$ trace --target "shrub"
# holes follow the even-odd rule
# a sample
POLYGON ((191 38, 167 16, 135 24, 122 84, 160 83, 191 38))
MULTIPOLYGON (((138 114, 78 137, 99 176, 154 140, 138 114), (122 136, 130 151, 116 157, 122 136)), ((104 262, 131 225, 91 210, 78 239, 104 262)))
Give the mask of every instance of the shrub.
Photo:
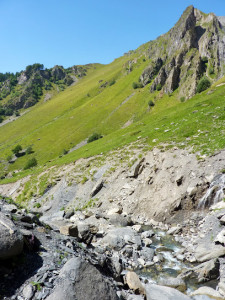
POLYGON ((83 184, 88 181, 88 178, 85 176, 84 176, 81 181, 81 184, 83 184))
POLYGON ((201 58, 202 62, 204 63, 208 63, 208 58, 205 56, 201 58))
POLYGON ((16 147, 12 149, 12 151, 17 157, 19 153, 21 150, 22 152, 22 146, 21 145, 17 145, 16 147))
POLYGON ((30 169, 31 168, 37 165, 37 161, 36 158, 30 158, 32 159, 28 160, 24 168, 24 170, 30 169))
POLYGON ((34 207, 39 208, 41 207, 41 204, 38 202, 34 204, 34 207))
POLYGON ((209 68, 209 74, 212 75, 214 74, 214 69, 211 65, 209 68))
POLYGON ((185 97, 181 97, 180 100, 181 102, 185 102, 185 97))
POLYGON ((149 107, 153 107, 155 105, 153 101, 151 100, 150 99, 148 103, 149 107))
POLYGON ((109 82, 109 86, 111 86, 115 84, 117 82, 115 81, 117 80, 113 79, 109 82))
POLYGON ((98 133, 94 133, 88 138, 87 143, 88 143, 92 142, 101 138, 102 138, 102 135, 98 133))
POLYGON ((0 123, 2 123, 4 119, 0 114, 0 123))
POLYGON ((11 162, 12 156, 12 155, 8 155, 7 158, 8 163, 10 160, 11 162))
POLYGON ((27 156, 29 154, 35 153, 34 152, 32 148, 32 146, 28 146, 27 150, 26 148, 26 152, 27 156))
POLYGON ((204 77, 201 78, 198 83, 196 91, 198 92, 196 93, 201 93, 203 91, 207 89, 211 86, 211 83, 208 78, 204 76, 204 77))
POLYGON ((134 88, 132 89, 142 88, 143 87, 142 83, 133 82, 132 87, 134 88))
POLYGON ((160 84, 159 84, 156 86, 156 90, 159 91, 162 89, 162 85, 160 84))
POLYGON ((6 108, 5 111, 5 116, 12 116, 13 114, 13 110, 10 108, 6 108))
POLYGON ((69 154, 68 153, 69 151, 65 149, 63 149, 63 155, 69 154))

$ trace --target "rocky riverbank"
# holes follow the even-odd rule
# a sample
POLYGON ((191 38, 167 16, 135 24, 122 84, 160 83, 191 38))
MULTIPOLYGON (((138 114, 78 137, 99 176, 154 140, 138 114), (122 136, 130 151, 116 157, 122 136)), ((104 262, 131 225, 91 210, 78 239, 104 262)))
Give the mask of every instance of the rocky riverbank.
POLYGON ((29 213, 1 199, 1 234, 0 255, 2 259, 0 270, 1 279, 0 288, 1 299, 87 299, 126 299, 130 300, 179 299, 225 299, 225 244, 224 231, 225 206, 221 202, 206 214, 200 211, 193 214, 192 218, 174 226, 151 220, 141 220, 123 212, 123 207, 115 206, 104 215, 101 211, 95 208, 85 212, 67 211, 61 211, 56 215, 39 217, 34 213, 29 213), (21 235, 24 239, 21 245, 21 235))

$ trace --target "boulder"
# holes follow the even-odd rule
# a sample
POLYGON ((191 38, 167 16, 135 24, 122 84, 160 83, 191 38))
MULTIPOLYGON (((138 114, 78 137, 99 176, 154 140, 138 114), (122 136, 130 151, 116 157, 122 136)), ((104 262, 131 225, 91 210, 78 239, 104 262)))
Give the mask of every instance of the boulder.
POLYGON ((29 284, 28 285, 24 287, 23 291, 23 295, 25 299, 29 300, 32 299, 33 296, 35 292, 35 287, 33 285, 29 284))
POLYGON ((85 242, 86 244, 90 244, 92 240, 93 236, 93 234, 92 234, 90 226, 86 224, 80 223, 79 222, 77 229, 78 227, 78 237, 79 237, 81 241, 85 242))
POLYGON ((60 230, 60 233, 66 235, 74 237, 78 237, 78 230, 77 226, 72 224, 67 224, 69 225, 61 226, 59 230, 60 230))
POLYGON ((53 291, 45 300, 60 300, 64 299, 69 300, 88 300, 86 299, 95 300, 103 299, 112 300, 117 300, 118 298, 115 290, 112 286, 94 266, 78 257, 69 260, 64 266, 61 270, 58 277, 57 283, 53 291))
POLYGON ((207 286, 204 286, 199 288, 190 294, 192 295, 190 296, 202 295, 206 295, 210 297, 211 300, 211 296, 213 299, 221 300, 224 299, 220 294, 220 293, 212 288, 207 286))
POLYGON ((122 228, 118 228, 110 230, 105 236, 102 240, 102 243, 110 247, 115 250, 119 251, 120 250, 126 245, 134 245, 138 248, 142 247, 141 246, 141 239, 139 235, 133 229, 126 227, 122 228))
POLYGON ((145 261, 152 261, 155 253, 155 250, 151 248, 147 247, 143 247, 141 251, 140 252, 140 256, 144 258, 145 261))
POLYGON ((161 279, 159 283, 160 285, 169 287, 174 288, 180 291, 181 292, 185 292, 186 290, 186 285, 183 279, 179 278, 169 277, 170 278, 161 279))
POLYGON ((162 286, 153 284, 149 284, 145 286, 146 290, 146 299, 149 300, 190 300, 191 298, 185 295, 177 290, 173 288, 162 286))
POLYGON ((122 215, 118 214, 113 214, 109 216, 109 224, 113 224, 112 225, 120 227, 120 226, 122 227, 126 227, 128 225, 128 221, 126 217, 122 215))
POLYGON ((135 272, 128 271, 126 275, 125 276, 124 280, 127 285, 128 285, 130 289, 134 290, 135 293, 140 294, 141 294, 145 295, 145 289, 140 280, 138 276, 135 272))
POLYGON ((216 245, 208 243, 209 244, 203 243, 199 245, 198 245, 195 251, 194 255, 197 261, 199 262, 203 262, 225 255, 225 247, 224 247, 220 245, 216 245))
POLYGON ((116 214, 121 214, 123 210, 124 209, 120 206, 116 206, 118 207, 115 207, 109 210, 107 213, 108 216, 116 214))
POLYGON ((177 234, 182 231, 182 227, 179 225, 172 227, 167 231, 167 234, 172 235, 177 234))
POLYGON ((198 278, 198 282, 203 282, 208 280, 215 279, 219 277, 219 263, 218 259, 213 259, 209 261, 207 261, 199 265, 194 268, 194 272, 197 274, 198 278))
POLYGON ((7 218, 4 214, 0 212, 0 259, 6 259, 19 254, 22 252, 23 248, 23 236, 11 220, 7 218))
POLYGON ((214 241, 215 243, 219 243, 223 245, 225 245, 225 229, 223 229, 223 231, 222 229, 216 237, 214 241))

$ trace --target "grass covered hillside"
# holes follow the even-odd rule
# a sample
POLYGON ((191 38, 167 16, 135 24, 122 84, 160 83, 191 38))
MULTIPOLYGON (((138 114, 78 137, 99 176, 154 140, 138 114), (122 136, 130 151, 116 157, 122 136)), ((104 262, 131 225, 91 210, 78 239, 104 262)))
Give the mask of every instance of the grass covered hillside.
MULTIPOLYGON (((218 82, 216 78, 208 77, 208 68, 209 60, 201 58, 202 64, 199 73, 195 73, 196 83, 195 96, 191 98, 183 96, 182 87, 173 85, 174 90, 168 90, 168 85, 175 80, 174 70, 170 70, 164 88, 162 82, 162 72, 168 70, 169 63, 161 61, 156 62, 149 53, 153 53, 154 42, 157 55, 159 40, 145 44, 135 51, 131 51, 108 65, 96 64, 81 78, 73 85, 55 95, 50 99, 40 101, 15 120, 0 127, 0 174, 2 182, 13 181, 28 174, 37 173, 51 165, 69 163, 81 157, 86 157, 107 152, 130 143, 140 138, 150 148, 157 145, 188 147, 200 155, 212 153, 225 147, 224 129, 225 115, 225 80, 223 76, 218 82), (86 142, 94 134, 101 138, 90 143, 86 142), (14 150, 19 145, 20 150, 14 150)), ((194 72, 194 61, 200 54, 196 54, 197 48, 185 52, 185 67, 190 60, 190 70, 194 72), (194 55, 189 51, 194 51, 194 55)), ((194 28, 184 27, 187 35, 194 28)), ((182 85, 189 88, 182 74, 182 85)), ((179 56, 176 49, 175 53, 169 54, 175 58, 179 56)), ((185 22, 183 15, 180 21, 185 22)), ((192 9, 189 15, 193 16, 192 9)), ((177 38, 175 30, 174 36, 177 38)))

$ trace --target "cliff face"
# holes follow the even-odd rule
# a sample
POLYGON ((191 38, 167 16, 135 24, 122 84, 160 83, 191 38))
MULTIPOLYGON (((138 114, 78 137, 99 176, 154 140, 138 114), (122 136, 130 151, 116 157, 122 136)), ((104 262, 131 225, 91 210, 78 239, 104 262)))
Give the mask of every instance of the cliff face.
POLYGON ((211 13, 207 15, 190 6, 184 12, 180 19, 172 29, 167 33, 159 37, 156 41, 150 42, 146 54, 151 60, 151 64, 144 70, 140 78, 143 85, 145 85, 153 80, 151 87, 151 92, 162 88, 165 93, 171 93, 179 87, 179 95, 188 98, 192 97, 196 92, 196 87, 199 80, 203 75, 207 76, 211 81, 217 80, 225 74, 225 24, 224 17, 217 17, 211 13))

